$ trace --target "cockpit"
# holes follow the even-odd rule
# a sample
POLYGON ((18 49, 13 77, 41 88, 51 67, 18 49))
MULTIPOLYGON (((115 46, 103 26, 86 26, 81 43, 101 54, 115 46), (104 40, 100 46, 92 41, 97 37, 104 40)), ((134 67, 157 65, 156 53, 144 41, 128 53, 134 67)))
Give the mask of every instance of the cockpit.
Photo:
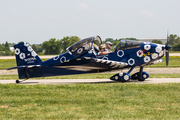
POLYGON ((102 44, 101 38, 98 36, 94 37, 90 37, 79 41, 75 43, 69 47, 67 48, 67 52, 70 52, 68 53, 75 55, 73 56, 78 56, 92 49, 94 49, 95 52, 99 52, 99 48, 100 44, 102 44))
POLYGON ((128 40, 121 40, 117 47, 116 48, 117 51, 122 50, 130 49, 135 48, 136 48, 140 47, 143 42, 142 41, 128 40))

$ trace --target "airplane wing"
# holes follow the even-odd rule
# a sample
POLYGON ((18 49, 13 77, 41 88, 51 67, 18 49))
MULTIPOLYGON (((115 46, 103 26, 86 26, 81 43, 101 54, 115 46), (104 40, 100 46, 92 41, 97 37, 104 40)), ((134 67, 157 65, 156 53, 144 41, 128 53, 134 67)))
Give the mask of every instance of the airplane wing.
POLYGON ((101 59, 93 58, 95 61, 96 62, 101 64, 105 64, 109 66, 110 68, 114 69, 123 68, 128 65, 128 64, 124 62, 120 62, 109 60, 105 60, 101 59))

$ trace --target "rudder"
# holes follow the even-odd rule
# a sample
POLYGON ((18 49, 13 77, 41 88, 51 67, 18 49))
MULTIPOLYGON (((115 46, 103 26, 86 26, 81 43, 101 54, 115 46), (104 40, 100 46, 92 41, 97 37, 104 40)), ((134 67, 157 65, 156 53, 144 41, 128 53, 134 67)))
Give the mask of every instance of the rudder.
POLYGON ((21 42, 21 43, 14 45, 16 60, 17 66, 21 67, 20 68, 16 67, 18 70, 19 79, 23 79, 25 78, 27 79, 31 77, 31 76, 28 75, 27 70, 28 68, 26 67, 31 66, 38 66, 38 63, 39 65, 42 61, 36 53, 31 47, 28 43, 24 42, 21 42))
POLYGON ((36 65, 42 62, 42 61, 36 53, 31 47, 28 43, 24 42, 20 42, 22 43, 17 44, 14 46, 16 59, 17 66, 28 65, 36 65))

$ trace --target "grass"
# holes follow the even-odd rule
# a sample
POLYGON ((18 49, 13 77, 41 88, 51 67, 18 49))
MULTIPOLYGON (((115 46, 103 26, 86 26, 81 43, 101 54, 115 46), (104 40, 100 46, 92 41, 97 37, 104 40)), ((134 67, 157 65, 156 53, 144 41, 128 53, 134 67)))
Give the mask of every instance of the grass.
MULTIPOLYGON (((169 59, 169 63, 168 67, 180 67, 180 56, 170 56, 169 59)), ((156 64, 149 66, 145 66, 148 67, 152 68, 157 67, 167 67, 166 64, 165 57, 161 58, 165 61, 164 62, 157 64, 156 64)))
POLYGON ((169 51, 169 53, 180 53, 180 51, 169 51))
MULTIPOLYGON (((104 74, 91 74, 75 75, 59 76, 47 77, 33 78, 34 79, 108 79, 116 73, 106 73, 104 74)), ((176 73, 172 73, 174 74, 149 74, 150 76, 150 78, 180 78, 180 74, 176 73)), ((18 75, 0 75, 0 80, 16 80, 18 79, 18 75)), ((31 77, 30 79, 32 79, 31 77)))
MULTIPOLYGON (((3 70, 11 67, 15 67, 16 65, 16 60, 14 59, 0 59, 0 70, 3 70)), ((169 61, 169 66, 167 67, 180 67, 180 56, 170 56, 169 61)), ((149 66, 145 66, 148 67, 152 67, 150 68, 155 67, 166 67, 166 62, 163 62, 161 63, 149 66)), ((48 59, 42 59, 44 61, 48 59)), ((164 57, 163 59, 165 59, 164 57)))
POLYGON ((3 70, 8 68, 18 66, 16 64, 16 60, 14 59, 0 59, 0 70, 3 70))
POLYGON ((122 83, 112 83, 110 84, 105 83, 101 84, 83 84, 49 85, 24 85, 8 84, 4 85, 0 84, 1 91, 0 92, 0 119, 17 119, 19 120, 24 119, 62 119, 60 120, 67 119, 127 119, 180 119, 180 91, 180 83, 158 84, 140 84, 130 83, 126 84, 122 83))

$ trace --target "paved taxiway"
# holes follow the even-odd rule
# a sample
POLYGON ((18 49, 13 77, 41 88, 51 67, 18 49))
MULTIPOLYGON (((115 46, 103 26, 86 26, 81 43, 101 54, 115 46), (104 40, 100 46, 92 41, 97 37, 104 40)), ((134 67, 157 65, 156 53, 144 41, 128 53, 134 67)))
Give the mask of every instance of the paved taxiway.
MULTIPOLYGON (((29 80, 24 81, 18 84, 27 84, 31 85, 38 84, 70 84, 85 83, 94 83, 92 84, 97 83, 112 83, 116 82, 108 79, 49 79, 33 80, 29 79, 29 80)), ((142 83, 140 84, 147 83, 180 83, 180 78, 148 78, 148 79, 142 82, 135 80, 131 80, 128 82, 126 83, 142 83)), ((16 84, 15 81, 16 80, 0 80, 0 83, 3 84, 16 84)))

